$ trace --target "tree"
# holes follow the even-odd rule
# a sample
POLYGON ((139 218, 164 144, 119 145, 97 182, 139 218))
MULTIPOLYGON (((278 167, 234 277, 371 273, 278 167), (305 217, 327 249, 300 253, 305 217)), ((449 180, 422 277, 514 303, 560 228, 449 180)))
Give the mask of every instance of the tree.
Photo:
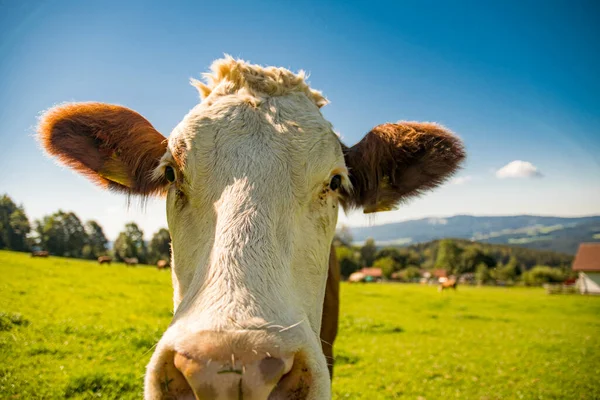
POLYGON ((153 235, 149 245, 148 256, 148 261, 153 264, 157 262, 162 259, 165 260, 170 260, 171 244, 170 246, 171 240, 169 230, 162 228, 153 235))
POLYGON ((430 245, 431 246, 420 249, 422 262, 420 264, 422 268, 429 269, 434 268, 435 262, 435 249, 430 245))
POLYGON ((368 267, 372 266, 375 259, 376 254, 377 250, 374 239, 369 237, 365 242, 363 246, 360 250, 361 257, 361 261, 364 266, 368 267))
POLYGON ((404 257, 400 254, 400 250, 394 247, 386 247, 377 251, 376 254, 375 259, 385 258, 386 257, 393 258, 396 262, 401 263, 404 261, 404 257))
POLYGON ((457 274, 461 272, 461 250, 453 240, 448 239, 444 239, 439 242, 439 246, 435 266, 436 268, 445 269, 452 274, 457 274))
POLYGON ((115 257, 118 261, 122 261, 126 258, 137 258, 140 263, 147 263, 147 251, 145 243, 143 239, 143 232, 133 221, 125 225, 125 230, 119 234, 117 239, 114 244, 114 251, 115 257))
POLYGON ((43 220, 34 220, 31 231, 30 232, 29 239, 32 249, 39 249, 43 248, 43 220))
POLYGON ((534 266, 531 270, 524 273, 523 278, 524 283, 529 286, 537 286, 541 285, 545 283, 561 283, 564 279, 564 274, 560 269, 547 266, 534 266))
POLYGON ((0 199, 0 249, 4 248, 19 251, 25 251, 29 250, 29 244, 27 236, 30 231, 30 224, 22 206, 17 206, 8 195, 3 195, 0 199))
POLYGON ((495 276, 498 280, 506 282, 514 282, 519 274, 519 267, 517 259, 513 255, 507 264, 503 266, 496 269, 495 276))
POLYGON ((91 220, 86 223, 84 228, 86 232, 87 236, 87 242, 83 250, 83 258, 94 259, 100 257, 98 256, 106 255, 107 251, 108 241, 104 234, 102 227, 95 221, 91 220))
POLYGON ((79 258, 83 256, 83 248, 87 241, 87 235, 83 226, 79 218, 72 212, 67 213, 60 210, 57 212, 44 218, 41 222, 37 222, 36 230, 38 234, 39 245, 54 255, 79 258))
POLYGON ((377 251, 375 257, 375 261, 385 258, 389 258, 394 259, 395 263, 399 265, 399 269, 405 266, 406 262, 406 254, 402 254, 400 250, 394 247, 387 247, 377 251))
POLYGON ((26 215, 22 207, 18 207, 10 216, 10 222, 9 222, 12 233, 11 234, 11 249, 17 251, 28 251, 30 248, 30 244, 28 239, 28 235, 31 229, 30 224, 26 215))
POLYGON ((392 258, 398 265, 398 269, 403 269, 410 265, 416 265, 420 264, 420 257, 418 253, 413 250, 411 250, 404 248, 400 249, 395 247, 387 247, 377 251, 376 256, 376 260, 381 258, 388 257, 392 258))
POLYGON ((393 273, 399 270, 400 266, 393 258, 389 257, 384 257, 378 259, 374 261, 373 267, 381 269, 383 276, 389 279, 393 273))
POLYGON ((0 199, 0 248, 4 248, 11 249, 12 234, 13 235, 11 226, 10 222, 10 218, 12 214, 17 208, 16 204, 12 200, 9 196, 5 194, 0 199))
POLYGON ((405 269, 401 272, 401 276, 405 281, 410 282, 421 277, 421 272, 419 268, 413 265, 410 265, 405 269))
POLYGON ((464 248, 460 256, 460 267, 461 272, 465 273, 470 272, 475 272, 478 265, 484 262, 488 267, 495 266, 495 260, 491 257, 483 252, 483 251, 479 246, 475 245, 471 245, 464 248))
POLYGON ((411 266, 420 266, 422 262, 422 256, 418 252, 413 249, 409 249, 407 248, 402 250, 407 253, 406 254, 406 264, 403 266, 407 268, 411 266))
POLYGON ((357 271, 360 268, 359 263, 359 254, 353 249, 349 247, 342 246, 335 247, 336 254, 340 267, 340 272, 343 277, 348 278, 352 273, 357 271))
POLYGON ((488 267, 485 263, 481 262, 481 263, 477 265, 475 273, 475 278, 478 284, 478 285, 482 285, 488 282, 491 278, 490 272, 488 267))

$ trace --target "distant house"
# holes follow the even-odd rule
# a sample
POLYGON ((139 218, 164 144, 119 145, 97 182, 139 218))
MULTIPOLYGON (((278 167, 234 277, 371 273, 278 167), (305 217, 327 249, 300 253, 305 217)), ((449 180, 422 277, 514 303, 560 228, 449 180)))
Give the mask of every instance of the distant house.
POLYGON ((573 271, 577 271, 579 274, 579 278, 577 283, 580 291, 583 294, 600 294, 600 243, 582 243, 579 247, 578 251, 572 265, 573 271))
POLYGON ((383 276, 381 268, 363 268, 358 271, 351 274, 349 278, 349 282, 372 282, 381 281, 383 276))
POLYGON ((369 276, 376 279, 381 279, 383 275, 382 273, 382 269, 380 268, 363 268, 359 271, 362 272, 365 276, 369 276))

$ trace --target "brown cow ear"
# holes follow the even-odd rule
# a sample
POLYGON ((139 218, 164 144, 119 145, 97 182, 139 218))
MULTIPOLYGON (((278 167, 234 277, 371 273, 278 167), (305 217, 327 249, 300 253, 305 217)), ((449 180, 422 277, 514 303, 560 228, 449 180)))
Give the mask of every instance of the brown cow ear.
POLYGON ((166 185, 166 180, 153 180, 151 175, 166 151, 167 141, 143 116, 125 107, 100 103, 73 103, 55 107, 46 112, 41 118, 38 127, 38 138, 44 149, 50 154, 58 158, 60 162, 87 177, 93 182, 103 187, 130 194, 149 195, 161 193, 166 185))
POLYGON ((394 124, 390 123, 378 125, 353 147, 343 149, 353 188, 353 192, 345 193, 343 200, 345 206, 363 208, 365 213, 369 213, 394 209, 399 203, 409 198, 420 194, 439 185, 454 173, 465 156, 465 152, 461 140, 441 126, 433 123, 400 122, 394 124))

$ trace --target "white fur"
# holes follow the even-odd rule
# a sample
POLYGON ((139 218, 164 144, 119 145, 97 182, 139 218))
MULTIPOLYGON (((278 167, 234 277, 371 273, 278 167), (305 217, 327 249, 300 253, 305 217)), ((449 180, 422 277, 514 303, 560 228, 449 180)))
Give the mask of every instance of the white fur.
MULTIPOLYGON (((338 214, 338 195, 327 187, 333 175, 340 174, 347 186, 346 168, 338 137, 318 109, 325 101, 319 92, 310 90, 302 78, 282 69, 265 69, 228 58, 214 64, 210 84, 198 86, 206 98, 187 115, 171 134, 169 149, 155 175, 160 176, 165 166, 171 164, 178 169, 171 153, 176 154, 175 146, 185 145, 185 166, 177 171, 177 180, 168 191, 167 214, 173 248, 174 322, 161 340, 148 368, 148 376, 158 369, 165 349, 183 349, 194 344, 182 342, 179 338, 191 338, 195 332, 258 329, 261 323, 290 328, 281 332, 284 348, 306 353, 313 378, 309 399, 331 398, 329 376, 320 343, 319 335, 329 253, 338 214)), ((158 386, 147 376, 146 399, 159 397, 158 386)))

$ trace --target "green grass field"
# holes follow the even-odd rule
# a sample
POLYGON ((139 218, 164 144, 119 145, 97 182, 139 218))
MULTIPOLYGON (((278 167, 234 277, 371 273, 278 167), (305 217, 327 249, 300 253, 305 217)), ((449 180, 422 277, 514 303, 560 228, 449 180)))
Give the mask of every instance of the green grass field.
MULTIPOLYGON (((435 287, 393 284, 343 285, 340 335, 336 344, 337 358, 333 390, 335 399, 448 399, 600 399, 600 298, 577 296, 548 296, 542 289, 460 287, 457 292, 438 293, 435 287)), ((32 259, 29 255, 0 251, 0 399, 96 398, 136 399, 141 397, 144 368, 151 355, 153 346, 169 323, 171 315, 170 273, 146 267, 128 268, 122 265, 100 266, 93 262, 58 258, 32 259)))

